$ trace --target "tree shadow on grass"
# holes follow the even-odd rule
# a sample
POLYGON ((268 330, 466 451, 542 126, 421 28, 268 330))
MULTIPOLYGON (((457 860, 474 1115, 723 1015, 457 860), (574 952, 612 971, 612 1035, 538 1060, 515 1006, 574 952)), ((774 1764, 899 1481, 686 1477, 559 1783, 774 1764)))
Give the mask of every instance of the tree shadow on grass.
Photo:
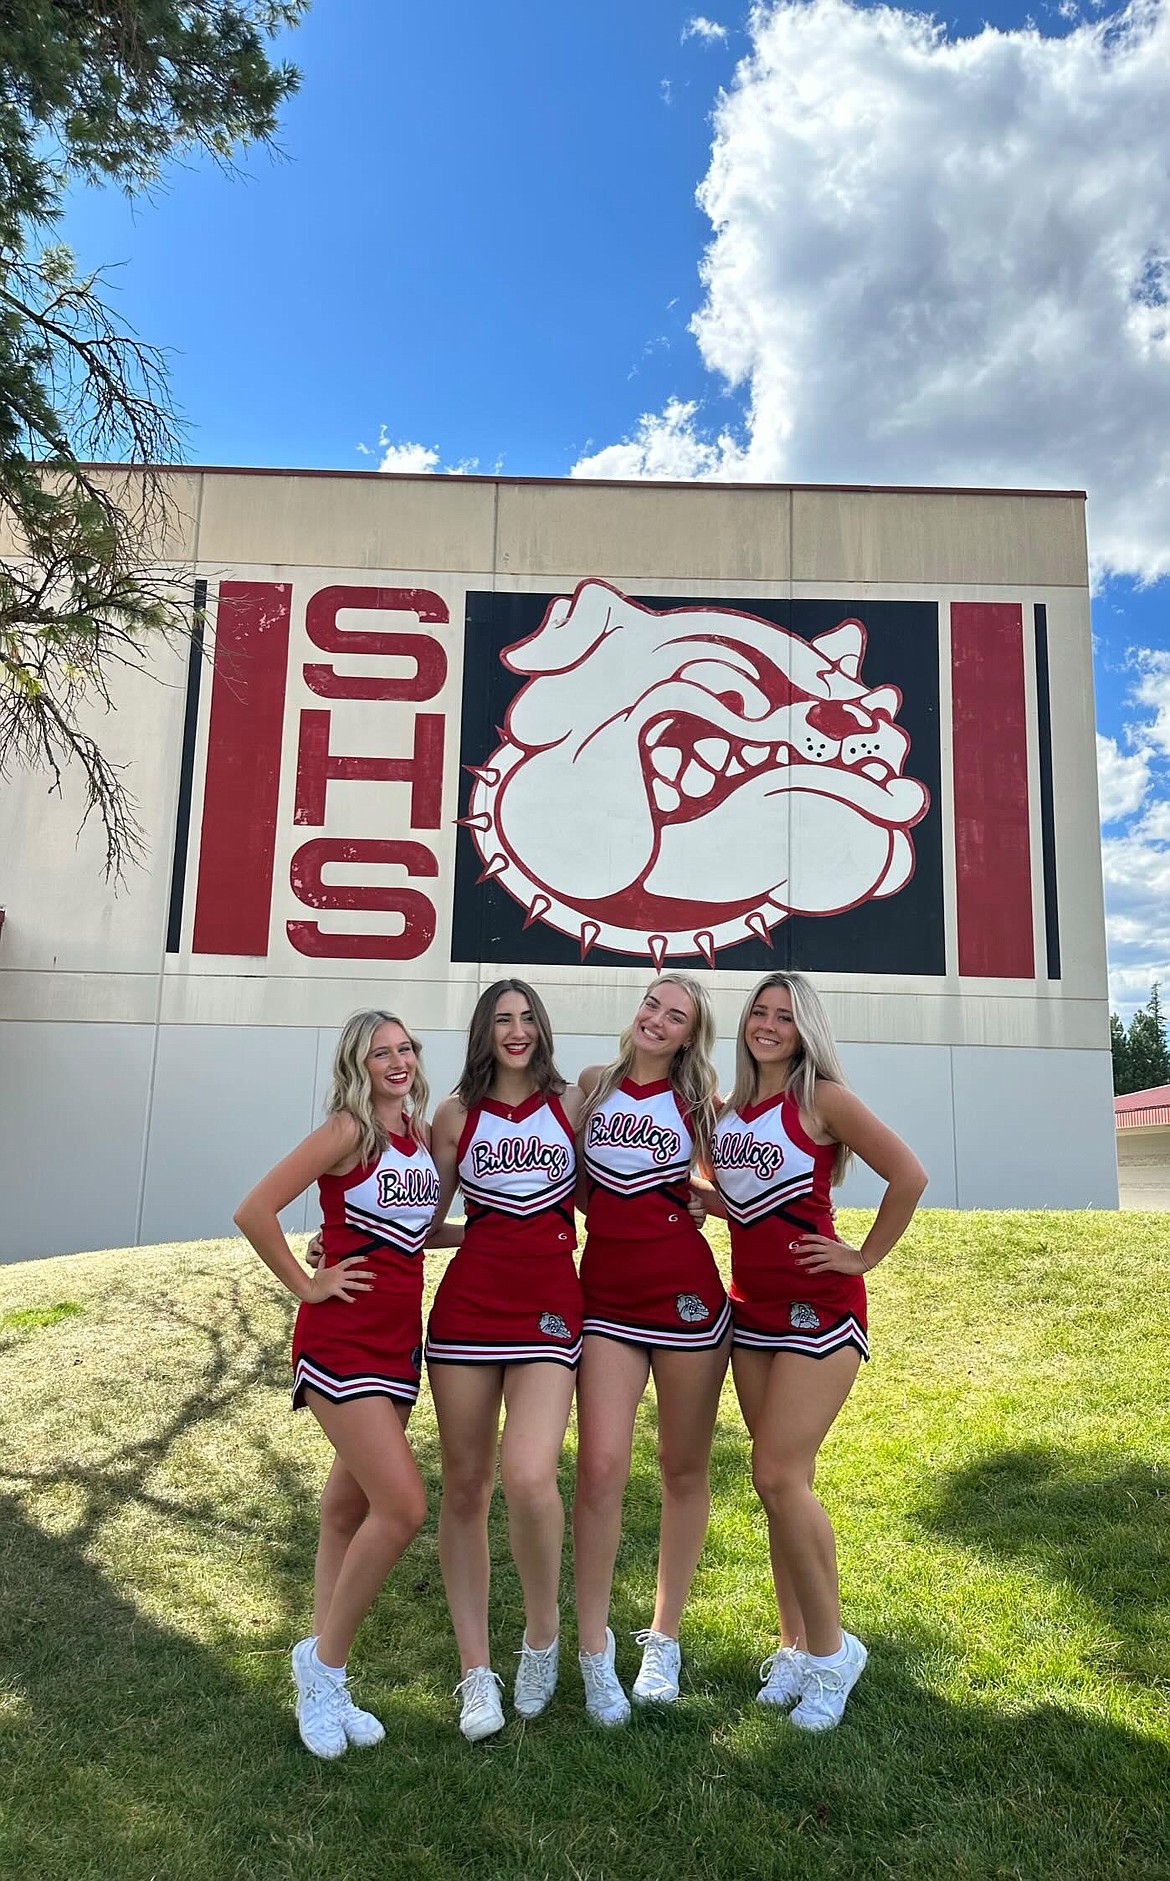
MULTIPOLYGON (((197 1481, 161 1492, 153 1477, 178 1442, 196 1432, 211 1456, 219 1427, 258 1386, 285 1381, 284 1334, 258 1331, 239 1304, 220 1329, 205 1328, 204 1366, 167 1389, 150 1433, 85 1464, 57 1460, 20 1486, 72 1491, 69 1532, 46 1532, 13 1495, 0 1496, 0 1656, 8 1686, 0 1701, 6 1807, 0 1815, 0 1869, 31 1881, 447 1881, 452 1875, 521 1881, 741 1881, 744 1875, 808 1881, 935 1881, 935 1876, 1140 1877, 1159 1875, 1170 1761, 1159 1747, 1115 1727, 1046 1707, 1012 1717, 924 1693, 900 1647, 880 1640, 839 1734, 808 1741, 756 1706, 750 1662, 732 1642, 696 1653, 696 1691, 677 1712, 640 1714, 617 1736, 587 1726, 570 1653, 562 1689, 546 1717, 473 1748, 459 1739, 449 1696, 453 1651, 434 1552, 439 1460, 429 1432, 415 1433, 433 1513, 363 1629, 364 1690, 387 1724, 387 1745, 328 1766, 308 1758, 295 1740, 285 1656, 311 1579, 314 1520, 302 1473, 249 1421, 250 1462, 270 1493, 255 1510, 234 1506, 197 1481), (286 1621, 246 1637, 240 1615, 225 1614, 223 1637, 209 1647, 147 1616, 99 1567, 104 1528, 130 1504, 189 1539, 193 1558, 210 1537, 259 1546, 286 1621)), ((642 1612, 652 1596, 658 1527, 657 1474, 651 1418, 639 1430, 623 1551, 626 1603, 642 1612)), ((519 1640, 519 1600, 499 1497, 492 1518, 495 1638, 519 1640)), ((744 1436, 732 1421, 718 1428, 713 1471, 718 1493, 743 1485, 744 1436)))
MULTIPOLYGON (((103 1531, 132 1512, 158 1523, 158 1532, 180 1537, 194 1555, 204 1545, 262 1549, 268 1584, 294 1638, 307 1630, 311 1609, 318 1498, 328 1463, 311 1413, 288 1409, 289 1356, 292 1310, 259 1321, 250 1306, 247 1288, 226 1280, 214 1320, 191 1312, 176 1300, 152 1299, 148 1358, 179 1345, 183 1357, 179 1371, 135 1380, 150 1387, 150 1408, 129 1411, 145 1433, 104 1447, 88 1443, 88 1456, 59 1454, 40 1467, 18 1468, 0 1460, 0 1484, 33 1505, 55 1494, 68 1509, 68 1542, 79 1555, 99 1547, 103 1531), (270 1415, 249 1416, 249 1406, 264 1389, 279 1391, 279 1419, 318 1444, 321 1457, 304 1466, 308 1450, 275 1438, 270 1415), (219 1465, 228 1432, 237 1449, 228 1474, 236 1495, 228 1495, 219 1465), (255 1489, 255 1495, 237 1493, 240 1482, 255 1489)), ((417 1417, 410 1423, 410 1441, 428 1493, 429 1523, 409 1557, 415 1594, 441 1589, 434 1533, 442 1480, 437 1434, 417 1417)), ((112 1425, 117 1424, 119 1387, 115 1378, 108 1389, 112 1425)))
MULTIPOLYGON (((152 1489, 151 1482, 177 1445, 194 1433, 205 1431, 211 1443, 217 1423, 256 1388, 278 1378, 288 1338, 282 1334, 264 1336, 256 1325, 238 1282, 228 1282, 219 1323, 195 1317, 173 1301, 152 1301, 151 1351, 160 1343, 158 1332, 199 1337, 205 1352, 200 1370, 185 1377, 185 1390, 173 1391, 169 1379, 153 1383, 158 1416, 148 1434, 127 1443, 112 1443, 103 1453, 89 1459, 62 1457, 41 1468, 19 1469, 0 1461, 0 1484, 18 1492, 67 1491, 71 1499, 70 1540, 78 1552, 89 1546, 109 1520, 131 1504, 165 1521, 178 1521, 197 1536, 246 1528, 246 1518, 224 1508, 212 1495, 187 1494, 180 1498, 152 1489)), ((119 1382, 115 1376, 108 1387, 111 1406, 116 1412, 119 1382)))
MULTIPOLYGON (((113 1436, 93 1439, 89 1396, 78 1413, 82 1455, 69 1454, 67 1435, 42 1463, 0 1463, 0 1871, 30 1881, 261 1880, 302 1874, 317 1881, 369 1875, 385 1824, 387 1765, 355 1756, 334 1766, 308 1758, 295 1737, 287 1654, 308 1618, 316 1528, 316 1488, 253 1403, 261 1389, 287 1383, 287 1328, 256 1323, 239 1288, 231 1288, 212 1324, 172 1301, 154 1302, 150 1353, 165 1352, 168 1329, 182 1350, 181 1364, 133 1379, 136 1397, 120 1405, 116 1379, 105 1394, 113 1436), (162 1572, 139 1605, 133 1567, 106 1568, 106 1560, 139 1559, 155 1538, 182 1575, 182 1609, 173 1627, 154 1618, 168 1583, 162 1572), (233 1604, 223 1564, 248 1549, 263 1561, 266 1619, 249 1624, 246 1599, 233 1604), (217 1468, 227 1442, 236 1447, 230 1470, 217 1468), (353 1825, 373 1813, 377 1831, 353 1825), (346 1823, 353 1827, 356 1853, 345 1842, 346 1823), (185 1632, 194 1621, 208 1643, 185 1632)), ((377 1693, 389 1735, 410 1729, 412 1762, 450 1752, 454 1711, 448 1699, 452 1649, 437 1566, 434 1531, 439 1481, 438 1445, 426 1429, 411 1433, 432 1508, 427 1530, 400 1565, 376 1609, 364 1657, 392 1667, 398 1680, 377 1693)), ((396 1847, 376 1871, 406 1877, 440 1874, 424 1855, 396 1847)))
POLYGON ((1123 1459, 1114 1451, 1071 1451, 1033 1445, 980 1458, 946 1476, 934 1498, 915 1512, 922 1528, 997 1559, 1023 1563, 1051 1580, 1070 1583, 1107 1623, 1119 1644, 1113 1675, 1137 1680, 1170 1679, 1170 1471, 1123 1459))
MULTIPOLYGON (((924 1685, 922 1666, 962 1651, 962 1641, 921 1631, 892 1640, 870 1634, 871 1660, 838 1733, 810 1738, 755 1702, 755 1668, 745 1647, 741 1537, 709 1538, 704 1571, 719 1570, 721 1555, 741 1601, 739 1621, 707 1630, 703 1645, 686 1656, 681 1707, 634 1717, 640 1741, 655 1741, 676 1781, 656 1810, 626 1828, 627 1875, 657 1873, 653 1834, 666 1818, 685 1824, 694 1842, 688 1874, 725 1872, 778 1877, 896 1877, 898 1881, 935 1881, 939 1875, 1036 1881, 1133 1881, 1170 1875, 1170 1753, 1157 1738, 1055 1703, 987 1697, 955 1702, 924 1685), (718 1810, 719 1845, 700 1827, 705 1798, 718 1810)), ((1118 1470, 1114 1460, 1026 1453, 960 1472, 919 1519, 939 1533, 1069 1578, 1105 1611, 1148 1674, 1150 1640, 1166 1578, 1166 1476, 1138 1466, 1118 1470)), ((620 1598, 642 1612, 652 1603, 658 1515, 654 1438, 644 1429, 635 1444, 635 1480, 623 1535, 620 1598)), ((718 1425, 711 1463, 714 1505, 743 1492, 750 1465, 743 1429, 730 1419, 718 1425)), ((761 1543, 760 1585, 769 1572, 761 1543)))
POLYGON ((10 1505, 0 1508, 0 1649, 19 1707, 5 1709, 0 1727, 5 1769, 0 1868, 28 1881, 359 1881, 445 1881, 451 1876, 578 1881, 741 1881, 744 1875, 810 1881, 933 1881, 937 1875, 1102 1881, 1164 1874, 1164 1812, 1170 1768, 1166 1752, 1119 1729, 1046 1707, 1011 1718, 925 1694, 896 1645, 880 1641, 842 1729, 832 1739, 805 1739, 755 1706, 741 1660, 704 1666, 713 1697, 698 1713, 637 1715, 623 1734, 589 1729, 569 1688, 536 1727, 511 1723, 490 1745, 466 1746, 417 1681, 404 1678, 379 1696, 389 1740, 381 1750, 325 1765, 307 1758, 294 1740, 284 1666, 258 1674, 147 1619, 65 1540, 41 1532, 10 1505))
MULTIPOLYGON (((836 1733, 810 1737, 760 1707, 745 1703, 739 1729, 717 1750, 741 1796, 735 1815, 764 1847, 805 1845, 806 1866, 762 1865, 759 1874, 896 1877, 898 1881, 936 1881, 941 1875, 1023 1881, 1150 1881, 1170 1873, 1170 1835, 1167 1818, 1170 1754, 1156 1739, 1054 1704, 1009 1706, 953 1701, 924 1688, 919 1671, 923 1658, 954 1651, 955 1641, 924 1635, 912 1644, 869 1634, 870 1661, 836 1733)), ((730 1662, 708 1668, 734 1685, 737 1667, 730 1662)))

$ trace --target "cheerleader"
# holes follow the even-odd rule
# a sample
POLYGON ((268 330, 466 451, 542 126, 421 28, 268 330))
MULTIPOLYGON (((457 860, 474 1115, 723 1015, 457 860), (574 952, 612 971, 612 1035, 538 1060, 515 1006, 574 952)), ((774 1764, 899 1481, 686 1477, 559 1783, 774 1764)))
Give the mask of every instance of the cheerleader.
POLYGON ((809 980, 794 973, 770 975, 760 982, 745 1006, 737 1037, 735 1084, 713 1135, 712 1166, 717 1192, 710 1205, 729 1220, 732 1252, 733 1375, 752 1444, 752 1479, 766 1513, 782 1644, 761 1666, 760 1703, 789 1709, 791 1723, 807 1731, 833 1729, 868 1658, 864 1644, 841 1629, 834 1531, 812 1488, 817 1453, 846 1399, 868 1349, 865 1274, 890 1252, 906 1229, 928 1179, 911 1150, 847 1089, 823 1006, 809 980), (859 1249, 842 1242, 834 1230, 830 1187, 840 1182, 854 1152, 887 1183, 874 1220, 859 1249))
POLYGON ((503 1727, 502 1680, 491 1668, 488 1620, 489 1575, 488 1512, 495 1480, 497 1441, 512 1553, 523 1592, 526 1621, 513 1693, 515 1708, 525 1719, 540 1715, 553 1696, 558 1674, 558 1593, 564 1522, 557 1472, 581 1351, 581 1292, 574 1262, 575 1135, 582 1095, 557 1073, 549 1017, 534 990, 521 980, 505 978, 482 993, 471 1020, 465 1067, 456 1091, 436 1112, 432 1144, 446 1208, 458 1183, 466 1205, 465 1238, 440 1283, 428 1324, 426 1356, 439 1429, 444 1479, 439 1525, 439 1557, 461 1660, 461 1732, 473 1742, 503 1727))
POLYGON ((320 1758, 339 1758, 350 1745, 371 1747, 385 1736, 379 1719, 354 1705, 346 1684, 346 1662, 357 1629, 390 1571, 426 1517, 424 1488, 404 1432, 419 1386, 421 1350, 422 1248, 457 1243, 460 1230, 433 1228, 441 1187, 428 1147, 425 1117, 427 1095, 418 1042, 398 1019, 383 1011, 365 1011, 347 1021, 335 1053, 326 1121, 257 1184, 235 1212, 234 1221, 273 1273, 300 1301, 293 1337, 293 1406, 309 1408, 336 1452, 321 1500, 314 1588, 314 1630, 291 1651, 299 1733, 307 1749, 320 1758), (321 1263, 308 1275, 288 1246, 278 1216, 316 1181, 323 1215, 321 1263))
POLYGON ((585 1096, 583 1150, 587 1237, 581 1271, 584 1299, 584 1345, 578 1388, 578 1459, 573 1521, 580 1658, 587 1714, 603 1725, 620 1725, 631 1710, 616 1671, 609 1606, 637 1408, 652 1374, 656 1393, 661 1493, 661 1519, 656 1599, 650 1626, 636 1636, 644 1651, 632 1694, 639 1703, 670 1702, 678 1698, 681 1657, 678 1636, 682 1610, 705 1538, 709 1512, 709 1456, 730 1342, 730 1308, 714 1259, 689 1210, 691 1163, 708 1155, 715 1113, 714 1018, 706 990, 689 975, 670 975, 652 983, 608 1066, 589 1068, 579 1080, 585 1096))

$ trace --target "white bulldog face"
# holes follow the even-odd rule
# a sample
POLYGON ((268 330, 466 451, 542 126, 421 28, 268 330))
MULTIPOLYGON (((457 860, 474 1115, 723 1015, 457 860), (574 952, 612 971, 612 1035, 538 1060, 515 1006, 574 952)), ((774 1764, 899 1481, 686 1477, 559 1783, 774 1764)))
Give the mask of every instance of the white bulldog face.
POLYGON ((895 722, 902 698, 894 686, 867 688, 860 676, 866 633, 853 619, 810 642, 747 614, 707 607, 656 613, 593 579, 553 603, 536 634, 505 651, 505 665, 531 676, 507 715, 506 740, 477 773, 467 819, 489 873, 537 918, 580 938, 583 953, 594 943, 662 958, 705 953, 766 932, 791 912, 826 915, 899 890, 913 873, 914 853, 908 831, 928 810, 928 791, 903 773, 910 738, 895 722))

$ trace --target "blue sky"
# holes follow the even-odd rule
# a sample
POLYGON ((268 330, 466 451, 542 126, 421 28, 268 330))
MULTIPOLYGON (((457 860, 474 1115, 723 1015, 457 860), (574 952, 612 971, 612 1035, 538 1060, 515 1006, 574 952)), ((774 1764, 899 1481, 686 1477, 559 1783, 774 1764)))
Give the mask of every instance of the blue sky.
POLYGON ((149 201, 89 189, 74 194, 63 231, 84 267, 111 263, 121 309, 144 335, 173 349, 173 382, 196 462, 351 468, 472 468, 516 474, 662 474, 828 481, 967 482, 1088 487, 1095 625, 1113 999, 1127 1013, 1170 968, 1170 151, 1165 109, 1170 0, 1148 0, 1139 8, 998 5, 947 11, 929 31, 920 15, 844 4, 685 7, 674 0, 447 0, 319 0, 287 45, 304 78, 282 121, 283 161, 252 151, 232 176, 201 160, 170 171, 149 201))

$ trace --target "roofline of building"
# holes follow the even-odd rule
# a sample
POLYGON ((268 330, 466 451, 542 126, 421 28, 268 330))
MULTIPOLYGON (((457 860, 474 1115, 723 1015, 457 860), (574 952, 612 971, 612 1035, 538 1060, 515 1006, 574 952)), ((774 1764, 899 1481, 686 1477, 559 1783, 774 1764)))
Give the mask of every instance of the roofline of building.
POLYGON ((86 469, 137 470, 161 473, 267 477, 338 478, 383 481, 408 481, 427 484, 458 483, 621 489, 695 490, 947 496, 1020 497, 1087 501, 1086 490, 1002 487, 766 482, 691 480, 586 478, 440 472, 405 472, 351 469, 199 464, 125 465, 112 464, 86 464, 86 469))
POLYGON ((1170 1081, 1158 1085, 1129 1092, 1116 1094, 1114 1099, 1115 1109, 1122 1110, 1129 1108, 1137 1109, 1162 1106, 1170 1104, 1170 1081))
POLYGON ((1170 1125, 1170 1105, 1164 1104, 1143 1109, 1124 1111, 1115 1111, 1115 1128, 1154 1127, 1170 1125))

